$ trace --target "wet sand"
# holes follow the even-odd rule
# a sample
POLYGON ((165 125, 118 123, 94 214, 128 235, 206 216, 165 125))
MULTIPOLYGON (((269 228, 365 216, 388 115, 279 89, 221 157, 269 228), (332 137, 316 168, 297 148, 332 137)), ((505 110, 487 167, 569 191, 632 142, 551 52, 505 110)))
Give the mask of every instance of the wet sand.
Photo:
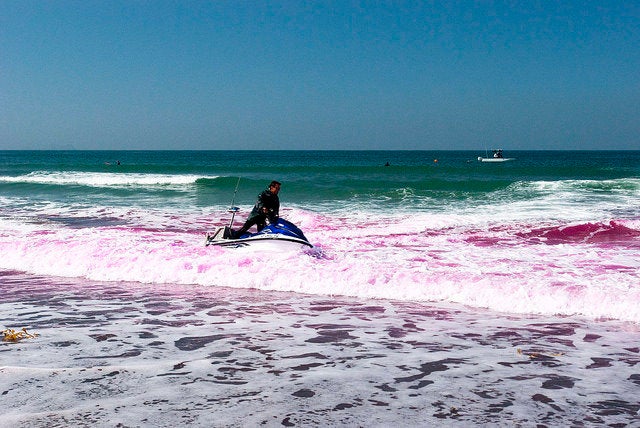
POLYGON ((637 325, 611 320, 589 320, 575 317, 519 316, 451 305, 308 295, 251 290, 126 283, 112 283, 33 276, 14 272, 0 272, 0 328, 27 329, 40 335, 17 343, 0 342, 0 394, 4 411, 0 426, 372 426, 487 425, 512 426, 639 426, 640 420, 640 330, 637 325))

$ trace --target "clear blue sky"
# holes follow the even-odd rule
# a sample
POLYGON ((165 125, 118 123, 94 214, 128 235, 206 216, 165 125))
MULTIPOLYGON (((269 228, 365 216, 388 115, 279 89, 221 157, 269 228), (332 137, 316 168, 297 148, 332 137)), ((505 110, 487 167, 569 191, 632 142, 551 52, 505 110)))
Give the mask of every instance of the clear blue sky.
POLYGON ((328 2, 182 1, 4 0, 0 2, 0 149, 421 149, 572 149, 640 149, 640 1, 556 1, 328 2))

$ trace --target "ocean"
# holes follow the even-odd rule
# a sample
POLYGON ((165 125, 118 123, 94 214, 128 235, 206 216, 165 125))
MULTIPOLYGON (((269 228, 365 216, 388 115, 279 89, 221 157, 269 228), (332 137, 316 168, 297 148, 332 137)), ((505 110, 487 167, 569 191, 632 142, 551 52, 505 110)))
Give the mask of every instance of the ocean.
POLYGON ((640 170, 640 151, 505 151, 506 163, 481 163, 483 151, 0 151, 0 329, 25 329, 39 336, 0 344, 0 392, 4 410, 0 426, 364 426, 487 425, 512 426, 632 426, 640 424, 640 170), (240 227, 258 195, 274 178, 282 183, 280 216, 300 226, 314 248, 275 252, 205 246, 205 234, 231 222, 230 205, 239 206, 234 225, 240 227))

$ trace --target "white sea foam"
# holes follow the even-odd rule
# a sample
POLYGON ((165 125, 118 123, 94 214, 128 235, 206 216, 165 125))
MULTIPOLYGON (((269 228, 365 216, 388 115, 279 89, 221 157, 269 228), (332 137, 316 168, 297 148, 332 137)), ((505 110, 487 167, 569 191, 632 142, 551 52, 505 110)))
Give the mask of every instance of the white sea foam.
MULTIPOLYGON (((391 216, 332 218, 306 211, 286 209, 282 215, 300 225, 316 248, 306 252, 262 253, 203 246, 207 224, 212 228, 224 224, 225 218, 209 224, 210 216, 199 213, 180 215, 130 210, 116 215, 130 220, 124 225, 79 228, 53 227, 46 223, 21 227, 9 222, 0 223, 0 267, 47 275, 77 277, 103 281, 135 281, 152 284, 170 283, 251 288, 319 294, 424 301, 448 301, 509 312, 553 314, 580 314, 595 318, 606 317, 640 322, 640 257, 634 244, 597 245, 587 242, 593 231, 550 245, 544 232, 530 238, 523 235, 549 223, 491 222, 483 215, 473 217, 423 214, 391 216)), ((556 233, 563 234, 561 225, 556 233)))
POLYGON ((0 182, 27 183, 58 185, 79 185, 93 187, 129 187, 133 186, 140 187, 174 186, 193 184, 199 179, 214 179, 218 176, 206 176, 187 174, 155 174, 133 173, 89 172, 61 172, 37 171, 25 175, 17 176, 6 176, 0 177, 0 182))
POLYGON ((552 420, 558 426, 588 419, 607 426, 630 424, 637 416, 637 328, 613 321, 592 322, 581 318, 510 316, 448 304, 427 304, 228 289, 163 285, 152 288, 133 283, 99 283, 83 280, 64 280, 11 273, 3 277, 5 297, 0 304, 0 324, 28 327, 38 337, 0 345, 0 389, 3 399, 2 426, 86 426, 289 426, 348 426, 501 425, 526 426, 532 421, 552 420))

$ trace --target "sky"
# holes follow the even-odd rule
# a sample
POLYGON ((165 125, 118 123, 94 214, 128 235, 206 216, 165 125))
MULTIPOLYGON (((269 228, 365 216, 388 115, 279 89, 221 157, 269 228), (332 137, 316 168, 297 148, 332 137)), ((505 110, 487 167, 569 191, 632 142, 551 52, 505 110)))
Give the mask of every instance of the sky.
POLYGON ((508 150, 584 149, 640 149, 640 1, 346 1, 288 1, 0 0, 0 149, 197 150, 351 149, 356 150, 482 150, 499 147, 508 150))

